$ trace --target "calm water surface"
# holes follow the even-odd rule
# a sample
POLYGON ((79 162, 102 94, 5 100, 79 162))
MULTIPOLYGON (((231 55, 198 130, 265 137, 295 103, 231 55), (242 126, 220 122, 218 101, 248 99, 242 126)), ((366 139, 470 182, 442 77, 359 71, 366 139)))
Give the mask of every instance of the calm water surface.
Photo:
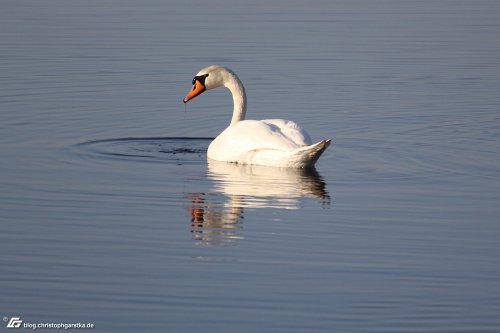
POLYGON ((500 332, 500 3, 496 1, 258 1, 242 5, 229 0, 206 1, 6 1, 0 4, 0 316, 19 317, 25 322, 92 322, 102 332, 500 332), (215 63, 231 67, 245 83, 249 100, 248 118, 288 118, 303 124, 314 139, 333 138, 333 142, 314 170, 304 171, 208 163, 205 156, 208 143, 229 123, 232 99, 226 90, 209 91, 183 107, 182 100, 199 68, 215 63))

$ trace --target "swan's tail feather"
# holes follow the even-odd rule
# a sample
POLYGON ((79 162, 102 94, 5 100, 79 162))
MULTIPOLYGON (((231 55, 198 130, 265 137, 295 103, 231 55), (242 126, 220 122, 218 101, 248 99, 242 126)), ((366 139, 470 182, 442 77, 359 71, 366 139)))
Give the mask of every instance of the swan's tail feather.
POLYGON ((310 167, 314 166, 317 161, 326 149, 330 144, 332 140, 323 140, 319 142, 312 145, 301 148, 296 152, 292 155, 300 165, 300 167, 310 167))

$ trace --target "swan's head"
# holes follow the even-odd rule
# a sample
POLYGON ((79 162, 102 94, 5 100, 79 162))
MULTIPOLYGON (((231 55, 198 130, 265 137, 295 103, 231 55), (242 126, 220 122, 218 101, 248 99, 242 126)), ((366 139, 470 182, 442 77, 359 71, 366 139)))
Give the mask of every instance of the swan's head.
POLYGON ((225 67, 215 65, 211 65, 200 70, 192 80, 192 87, 185 97, 184 96, 183 102, 186 103, 190 100, 207 90, 213 89, 221 86, 225 86, 229 81, 233 80, 236 76, 232 71, 225 67))

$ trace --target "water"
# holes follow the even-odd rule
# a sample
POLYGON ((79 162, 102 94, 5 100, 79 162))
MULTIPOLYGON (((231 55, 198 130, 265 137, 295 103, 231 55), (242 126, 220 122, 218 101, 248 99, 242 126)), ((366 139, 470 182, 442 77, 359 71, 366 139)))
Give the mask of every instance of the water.
POLYGON ((92 322, 97 332, 500 332, 500 45, 500 4, 495 1, 254 1, 248 4, 220 1, 187 1, 3 1, 0 7, 0 227, 0 316, 19 317, 26 323, 53 322, 92 322), (228 66, 240 75, 249 96, 248 118, 287 118, 303 124, 315 140, 333 138, 332 144, 312 171, 281 171, 206 162, 207 144, 230 122, 231 96, 224 90, 209 91, 183 107, 182 100, 199 68, 214 63, 228 66))

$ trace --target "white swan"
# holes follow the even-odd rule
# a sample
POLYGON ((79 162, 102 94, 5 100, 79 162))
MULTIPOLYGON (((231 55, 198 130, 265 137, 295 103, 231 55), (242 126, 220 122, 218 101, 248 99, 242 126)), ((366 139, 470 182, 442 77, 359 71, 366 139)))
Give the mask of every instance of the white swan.
POLYGON ((201 70, 194 78, 192 82, 192 88, 187 94, 183 101, 185 103, 207 90, 223 86, 230 90, 234 104, 234 110, 230 125, 212 141, 208 149, 207 157, 214 160, 228 162, 279 167, 288 167, 303 168, 313 166, 324 151, 330 145, 330 140, 325 140, 312 144, 309 135, 297 124, 291 121, 280 119, 252 120, 245 120, 246 108, 246 97, 245 90, 240 80, 229 68, 213 65, 201 70))

